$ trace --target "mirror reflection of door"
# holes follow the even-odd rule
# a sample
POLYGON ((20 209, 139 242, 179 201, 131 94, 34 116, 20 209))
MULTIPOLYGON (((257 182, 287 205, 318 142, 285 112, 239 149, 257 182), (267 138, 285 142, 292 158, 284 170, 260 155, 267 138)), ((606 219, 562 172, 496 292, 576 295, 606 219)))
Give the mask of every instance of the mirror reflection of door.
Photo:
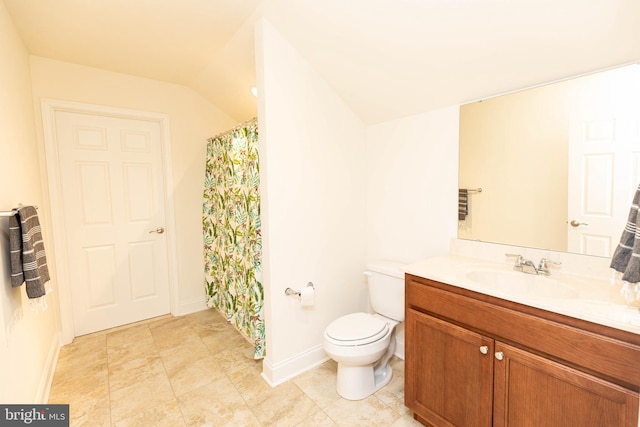
POLYGON ((569 169, 567 235, 569 252, 608 257, 613 254, 626 223, 634 193, 640 181, 640 99, 635 95, 640 89, 640 71, 636 65, 593 76, 574 96, 569 133, 569 169))
POLYGON ((616 247, 626 223, 635 190, 640 183, 640 64, 634 64, 463 105, 460 109, 460 157, 459 188, 483 187, 482 196, 470 197, 469 212, 465 220, 459 222, 458 238, 598 256, 609 258, 616 247))
POLYGON ((638 150, 637 133, 640 114, 634 118, 632 115, 611 111, 588 117, 584 116, 572 118, 570 126, 569 157, 569 178, 567 234, 569 252, 608 257, 611 256, 625 225, 633 191, 637 185, 633 179, 637 175, 638 163, 638 150), (631 154, 635 145, 635 156, 631 154))

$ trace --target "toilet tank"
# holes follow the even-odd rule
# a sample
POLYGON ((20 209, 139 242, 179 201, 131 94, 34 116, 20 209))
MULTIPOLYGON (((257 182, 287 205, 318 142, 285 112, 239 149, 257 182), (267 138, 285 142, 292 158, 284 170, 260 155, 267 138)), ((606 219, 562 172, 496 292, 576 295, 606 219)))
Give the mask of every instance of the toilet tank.
POLYGON ((404 273, 401 267, 403 263, 391 261, 376 261, 368 264, 365 273, 368 278, 369 297, 372 308, 375 312, 387 317, 401 322, 404 321, 405 290, 404 285, 404 273))

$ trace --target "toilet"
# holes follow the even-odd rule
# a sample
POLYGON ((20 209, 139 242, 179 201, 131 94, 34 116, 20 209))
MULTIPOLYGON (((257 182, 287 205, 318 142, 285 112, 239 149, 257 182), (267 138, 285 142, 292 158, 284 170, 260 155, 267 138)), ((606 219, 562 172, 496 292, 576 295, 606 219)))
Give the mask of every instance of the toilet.
POLYGON ((337 380, 336 389, 339 395, 348 400, 359 400, 367 397, 389 383, 392 377, 392 370, 389 362, 395 350, 395 330, 397 325, 404 321, 404 274, 400 267, 400 263, 385 261, 368 264, 365 274, 368 278, 369 297, 373 314, 360 312, 345 315, 335 320, 328 325, 324 333, 323 347, 328 356, 338 363, 337 380))

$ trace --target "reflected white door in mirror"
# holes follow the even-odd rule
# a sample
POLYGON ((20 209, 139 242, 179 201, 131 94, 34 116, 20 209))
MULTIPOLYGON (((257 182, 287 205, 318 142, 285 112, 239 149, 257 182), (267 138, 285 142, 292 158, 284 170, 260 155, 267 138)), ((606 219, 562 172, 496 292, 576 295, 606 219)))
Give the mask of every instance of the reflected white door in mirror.
POLYGON ((640 182, 640 64, 634 64, 463 105, 460 109, 460 145, 459 188, 483 187, 483 193, 469 198, 465 219, 459 221, 458 238, 516 246, 608 257, 612 255, 625 225, 634 190, 640 182))

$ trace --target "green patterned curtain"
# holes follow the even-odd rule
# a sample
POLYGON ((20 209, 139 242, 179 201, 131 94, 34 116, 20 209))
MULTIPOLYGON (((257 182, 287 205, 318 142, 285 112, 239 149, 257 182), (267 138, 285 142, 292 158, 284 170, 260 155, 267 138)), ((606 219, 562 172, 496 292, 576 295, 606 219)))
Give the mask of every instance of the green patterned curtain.
POLYGON ((217 308, 233 324, 255 344, 255 358, 265 357, 263 306, 264 295, 261 280, 262 243, 260 217, 258 140, 258 119, 253 119, 223 134, 208 140, 203 207, 203 225, 205 261, 205 280, 208 306, 217 308))

